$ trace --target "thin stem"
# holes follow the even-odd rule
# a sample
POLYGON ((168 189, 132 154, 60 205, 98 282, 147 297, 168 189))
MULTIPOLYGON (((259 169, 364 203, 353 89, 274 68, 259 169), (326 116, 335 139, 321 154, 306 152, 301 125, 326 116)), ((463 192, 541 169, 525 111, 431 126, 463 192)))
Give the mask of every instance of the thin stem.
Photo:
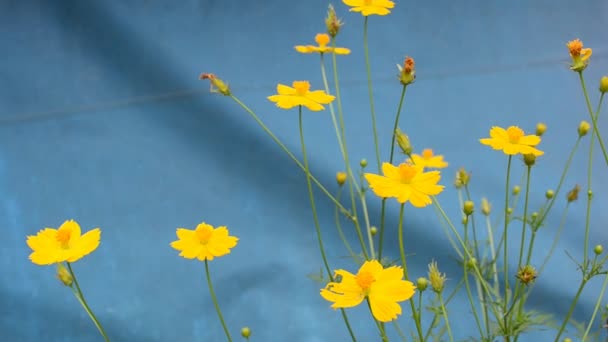
POLYGON ((365 224, 366 222, 366 229, 369 245, 370 251, 370 255, 371 259, 375 259, 375 255, 373 239, 371 233, 370 223, 369 218, 366 201, 364 192, 360 192, 360 199, 364 216, 365 224))
MULTIPOLYGON (((530 186, 530 182, 531 166, 527 166, 526 185, 525 196, 524 207, 524 211, 522 223, 522 233, 521 237, 519 254, 518 263, 518 270, 522 266, 522 262, 526 233, 527 216, 528 210, 529 198, 530 186)), ((533 247, 530 247, 530 251, 531 249, 533 247)))
MULTIPOLYGON (((585 98, 589 114, 592 120, 594 133, 596 134, 601 147, 602 152, 606 163, 608 166, 608 155, 607 153, 597 125, 597 119, 593 111, 586 87, 582 71, 578 72, 582 88, 585 98)), ((602 96, 603 98, 603 93, 602 96)))
MULTIPOLYGON (((399 220, 398 229, 398 240, 401 260, 404 272, 404 278, 409 281, 409 278, 403 240, 403 222, 404 206, 404 202, 400 206, 399 220)), ((421 342, 423 339, 423 335, 420 320, 416 312, 415 303, 411 300, 409 300, 412 313, 415 322, 418 335, 421 342)))
MULTIPOLYGON (((467 262, 469 260, 466 256, 463 260, 463 277, 465 284, 465 288, 467 293, 467 297, 475 320, 476 325, 483 340, 483 330, 481 326, 479 318, 473 299, 472 290, 471 292, 468 276, 467 266, 467 262)), ((468 218, 464 225, 464 240, 466 244, 468 241, 468 218)))
MULTIPOLYGON (((335 207, 335 210, 334 215, 336 227, 340 238, 344 244, 349 254, 353 260, 356 260, 356 255, 353 251, 349 243, 344 234, 341 223, 340 222, 340 218, 339 211, 337 207, 335 207)), ((337 199, 340 200, 341 192, 341 186, 336 196, 337 199)))
POLYGON ((564 330, 572 314, 580 296, 586 283, 586 279, 584 278, 583 278, 571 305, 568 312, 561 325, 557 335, 555 339, 555 342, 559 342, 564 330))
POLYGON ((513 156, 509 155, 508 160, 506 180, 505 189, 505 196, 504 215, 505 215, 503 231, 503 237, 502 237, 504 245, 503 248, 503 266, 504 288, 503 308, 504 320, 504 328, 507 332, 507 314, 506 316, 507 308, 507 298, 509 286, 508 277, 508 250, 507 246, 508 238, 508 232, 507 232, 509 220, 508 207, 508 201, 510 189, 509 185, 510 177, 510 172, 512 157, 513 156))
POLYGON ((380 154, 376 124, 376 118, 374 106, 373 95, 372 83, 371 76, 371 68, 369 55, 368 40, 368 16, 365 16, 364 25, 364 49, 366 68, 367 73, 368 89, 372 122, 374 141, 376 157, 378 170, 381 170, 380 154))
MULTIPOLYGON (((236 97, 233 95, 229 96, 246 111, 287 155, 297 164, 299 168, 306 172, 304 166, 295 156, 272 132, 254 112, 236 97)), ((322 184, 311 174, 310 175, 311 179, 322 191, 351 221, 355 221, 354 215, 349 212, 340 202, 336 200, 322 184)))
POLYGON ((66 262, 70 274, 73 280, 74 287, 72 287, 75 296, 81 305, 85 310, 97 328, 104 339, 104 341, 108 342, 109 339, 106 333, 87 303, 81 290, 79 284, 73 271, 70 263, 66 262))
MULTIPOLYGON (((389 163, 392 164, 393 162, 395 142, 395 133, 398 127, 399 120, 405 95, 407 87, 405 84, 402 89, 394 124, 393 129, 391 143, 391 147, 389 159, 389 163)), ((386 198, 383 198, 381 208, 381 217, 380 224, 379 237, 378 258, 381 259, 382 258, 385 224, 386 198)))
POLYGON ((232 341, 230 334, 223 317, 219 306, 215 292, 214 292, 212 284, 209 269, 208 262, 209 261, 205 260, 205 268, 207 281, 210 293, 217 313, 228 341, 232 341))
POLYGON ((494 285, 496 293, 499 293, 499 284, 497 267, 496 263, 497 257, 494 244, 494 239, 491 221, 489 217, 490 216, 486 216, 486 223, 488 235, 490 251, 491 255, 491 263, 493 270, 494 285))
MULTIPOLYGON (((311 176, 309 169, 306 148, 304 140, 302 117, 302 106, 299 106, 298 120, 299 126, 300 139, 302 150, 305 171, 309 196, 317 238, 322 259, 329 278, 333 283, 333 276, 327 260, 322 239, 321 231, 315 204, 313 191, 312 189, 311 176)), ((356 340, 345 311, 341 309, 342 316, 346 326, 353 341, 357 341, 356 340)))
POLYGON ((585 341, 595 320, 595 318, 598 312, 604 296, 604 293, 608 284, 608 273, 607 273, 604 280, 600 293, 596 302, 594 310, 590 320, 588 324, 582 339, 582 341, 585 341))
POLYGON ((443 297, 441 293, 438 293, 438 297, 439 299, 442 312, 445 322, 449 338, 450 341, 453 341, 453 337, 449 321, 447 311, 444 304, 443 297))

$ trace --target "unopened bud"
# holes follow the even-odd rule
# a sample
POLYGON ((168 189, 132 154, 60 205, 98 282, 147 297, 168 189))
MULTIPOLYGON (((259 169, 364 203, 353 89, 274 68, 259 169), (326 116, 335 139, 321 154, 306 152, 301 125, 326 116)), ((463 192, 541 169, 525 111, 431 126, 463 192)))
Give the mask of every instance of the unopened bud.
POLYGON ((344 172, 337 172, 336 176, 336 180, 338 184, 338 185, 342 186, 345 182, 347 179, 347 174, 344 172))
POLYGON ((425 291, 428 286, 429 281, 425 278, 423 277, 421 277, 417 279, 416 285, 418 290, 421 291, 425 291))
POLYGON ((587 134, 591 127, 589 123, 586 121, 581 121, 578 127, 578 131, 579 137, 583 137, 583 136, 587 135, 587 134))
POLYGON ((577 184, 567 195, 567 201, 570 202, 576 201, 578 199, 578 195, 580 190, 580 186, 577 184))
POLYGON ((555 193, 553 190, 550 189, 546 191, 545 196, 548 199, 550 199, 554 197, 555 193))
POLYGON ((395 137, 399 146, 404 154, 405 154, 409 156, 412 152, 412 147, 408 136, 402 132, 398 127, 395 132, 395 137))
POLYGON ((245 338, 249 338, 251 335, 251 331, 249 327, 243 327, 241 330, 241 336, 245 338))
POLYGON ((517 195, 519 194, 521 190, 520 186, 517 186, 517 185, 513 187, 512 192, 513 195, 517 195))
POLYGON ((371 226, 373 227, 370 227, 370 233, 373 237, 374 236, 377 234, 377 228, 375 226, 371 226))
POLYGON ((368 165, 368 163, 366 159, 361 159, 360 161, 360 165, 363 169, 364 168, 368 165))
POLYGON ((470 175, 465 169, 461 167, 457 172, 456 177, 454 184, 456 188, 461 188, 459 187, 467 186, 470 180, 470 175))
POLYGON ((526 165, 526 166, 530 167, 534 165, 536 160, 536 156, 533 154, 525 154, 523 158, 526 165))
POLYGON ((608 92, 608 76, 603 76, 600 80, 600 84, 599 89, 601 93, 605 93, 608 92))
POLYGON ((477 263, 477 259, 475 258, 471 258, 467 260, 467 267, 471 269, 474 268, 477 263))
POLYGON ((547 126, 543 123, 538 123, 536 126, 536 135, 540 137, 541 136, 546 132, 547 128, 547 126))
POLYGON ((69 287, 71 286, 73 282, 73 278, 71 274, 68 270, 62 263, 58 263, 57 266, 57 277, 64 285, 69 287))
POLYGON ((491 211, 491 205, 486 198, 482 198, 481 203, 481 211, 483 215, 488 216, 490 216, 489 215, 491 211))
POLYGON ((472 201, 465 201, 463 206, 463 210, 464 214, 468 216, 471 215, 474 211, 474 202, 472 201))
POLYGON ((600 255, 603 253, 603 246, 601 245, 596 245, 594 248, 594 253, 599 256, 600 255))

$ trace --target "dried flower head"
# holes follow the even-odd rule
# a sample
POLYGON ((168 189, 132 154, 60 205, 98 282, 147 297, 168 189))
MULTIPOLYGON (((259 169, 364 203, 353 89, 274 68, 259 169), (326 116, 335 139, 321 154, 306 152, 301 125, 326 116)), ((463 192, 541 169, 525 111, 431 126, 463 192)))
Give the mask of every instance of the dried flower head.
POLYGON ((229 86, 224 82, 213 74, 211 73, 202 73, 199 77, 199 79, 203 80, 208 79, 210 82, 210 92, 215 93, 219 93, 226 96, 230 96, 231 92, 229 86))
POLYGON ((537 277, 537 272, 536 270, 533 266, 529 265, 525 265, 519 269, 516 275, 516 278, 520 280, 519 281, 525 285, 529 285, 530 283, 534 282, 537 277))

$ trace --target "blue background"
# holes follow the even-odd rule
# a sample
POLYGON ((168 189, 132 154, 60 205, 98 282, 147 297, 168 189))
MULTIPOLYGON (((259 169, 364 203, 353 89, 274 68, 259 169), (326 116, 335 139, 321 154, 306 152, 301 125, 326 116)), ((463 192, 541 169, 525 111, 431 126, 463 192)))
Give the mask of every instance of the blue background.
MULTIPOLYGON (((73 265, 86 297, 113 341, 222 341, 224 337, 205 285, 203 264, 182 259, 169 247, 177 227, 193 228, 202 221, 228 227, 241 241, 230 255, 211 262, 212 276, 226 320, 237 341, 240 327, 247 325, 254 331, 252 341, 342 341, 348 339, 339 315, 317 294, 321 285, 305 277, 321 267, 303 174, 234 101, 208 92, 208 83, 197 80, 200 72, 212 72, 230 83, 234 93, 254 109, 277 135, 300 157, 296 111, 279 111, 265 97, 274 93, 276 84, 307 78, 315 89, 322 88, 317 56, 296 54, 293 45, 313 43, 314 34, 323 31, 327 1, 123 1, 0 1, 0 34, 3 50, 0 60, 0 285, 0 338, 9 341, 100 341, 97 331, 72 295, 54 278, 55 268, 31 265, 25 238, 45 227, 58 227, 65 219, 75 218, 85 230, 102 227, 102 243, 97 251, 73 265)), ((492 125, 518 125, 531 132, 538 121, 550 127, 541 145, 546 152, 533 171, 531 204, 534 209, 544 202, 544 190, 555 187, 580 122, 588 117, 576 74, 568 70, 567 41, 578 37, 595 50, 586 74, 592 101, 597 104, 599 76, 608 73, 606 29, 608 2, 599 0, 582 2, 564 1, 457 2, 440 0, 427 2, 399 1, 389 17, 370 17, 370 47, 382 156, 387 160, 391 127, 401 87, 394 77, 405 55, 415 57, 418 79, 408 90, 401 125, 418 149, 431 147, 451 162, 442 179, 447 190, 439 196, 449 215, 458 222, 457 194, 451 185, 455 171, 462 165, 473 173, 472 194, 477 203, 484 195, 501 208, 506 157, 478 144, 492 125)), ((362 17, 336 2, 339 15, 346 22, 338 44, 352 49, 352 55, 339 57, 350 156, 355 162, 366 157, 375 172, 362 43, 362 17)), ((564 251, 581 260, 584 223, 584 200, 573 204, 562 239, 544 274, 538 280, 529 307, 564 316, 581 276, 564 251)), ((406 207, 406 245, 412 277, 424 276, 428 262, 435 258, 448 277, 448 289, 453 289, 462 272, 431 208, 417 209, 406 207)), ((335 172, 343 169, 328 111, 304 115, 312 172, 333 192, 335 172)), ((591 244, 606 243, 606 168, 600 158, 596 158, 591 244)), ((336 236, 330 202, 318 192, 317 200, 332 267, 356 270, 336 236)), ((463 295, 448 304, 455 335, 461 340, 476 332, 463 295)), ((552 241, 565 201, 562 194, 539 237, 533 262, 540 263, 552 241)), ((347 311, 362 342, 379 340, 364 306, 347 311)), ((589 319, 602 282, 599 276, 589 284, 573 317, 580 321, 589 319)), ((587 138, 576 157, 564 189, 585 183, 587 138)), ((399 257, 395 239, 398 205, 389 201, 387 256, 399 257)), ((368 201, 373 222, 378 222, 380 201, 370 194, 368 201)), ((540 332, 521 340, 551 340, 555 333, 540 332)), ((407 306, 399 323, 410 330, 407 306)), ((514 179, 521 179, 521 162, 515 161, 514 179)))

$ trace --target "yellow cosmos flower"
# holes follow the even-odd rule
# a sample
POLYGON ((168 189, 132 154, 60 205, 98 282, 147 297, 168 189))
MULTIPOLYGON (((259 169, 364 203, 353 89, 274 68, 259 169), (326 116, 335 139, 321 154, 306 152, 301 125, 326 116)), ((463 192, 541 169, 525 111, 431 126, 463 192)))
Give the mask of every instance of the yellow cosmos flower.
POLYGON ((386 15, 390 13, 390 9, 394 8, 394 2, 387 0, 343 0, 343 3, 351 7, 350 11, 355 12, 360 12, 363 16, 376 15, 386 15))
POLYGON ((588 63, 588 59, 592 56, 592 48, 583 48, 583 42, 578 39, 567 42, 567 47, 569 51, 572 61, 571 69, 575 71, 581 71, 585 69, 588 63))
POLYGON ((506 155, 527 154, 532 154, 539 157, 545 153, 533 147, 540 143, 541 139, 539 136, 533 135, 525 135, 523 130, 516 126, 511 126, 506 129, 494 126, 490 131, 490 138, 480 139, 480 142, 485 145, 491 146, 494 150, 502 150, 506 155))
POLYGON ((308 81, 294 81, 291 87, 281 84, 277 84, 277 95, 273 95, 268 97, 269 100, 276 103, 277 107, 285 109, 290 109, 299 106, 303 106, 312 111, 320 111, 324 109, 323 104, 330 104, 336 97, 326 94, 323 90, 310 91, 310 85, 308 81))
POLYGON ((443 190, 444 186, 437 184, 441 178, 440 171, 423 172, 422 166, 405 163, 395 166, 389 163, 383 163, 382 170, 384 176, 368 173, 364 175, 370 187, 377 196, 384 198, 392 197, 396 198, 398 202, 403 204, 409 200, 414 207, 424 207, 432 203, 430 196, 439 194, 443 190))
POLYGON ((237 246, 238 238, 229 235, 228 230, 224 225, 216 228, 203 222, 201 223, 193 230, 182 228, 178 228, 176 232, 178 240, 171 243, 171 247, 182 252, 178 255, 188 259, 193 259, 197 258, 202 261, 208 260, 210 261, 216 258, 230 253, 230 249, 237 246))
POLYGON ((449 165, 444 160, 442 155, 434 155, 433 150, 431 149, 424 149, 421 155, 412 154, 411 159, 413 162, 413 164, 421 166, 425 168, 445 168, 449 165))
POLYGON ((34 236, 27 236, 27 244, 33 251, 29 257, 32 263, 39 265, 48 265, 61 262, 74 262, 91 253, 99 246, 101 232, 99 228, 92 229, 86 233, 81 235, 81 230, 79 224, 71 219, 63 223, 58 229, 50 228, 46 228, 40 231, 34 236))
POLYGON ((338 55, 346 55, 351 53, 350 49, 338 47, 334 48, 326 45, 330 42, 330 36, 327 34, 317 34, 315 38, 315 42, 319 45, 318 46, 308 45, 301 45, 295 46, 296 51, 304 54, 317 53, 323 54, 324 53, 334 53, 338 55))
POLYGON ((341 277, 339 282, 329 282, 326 287, 320 291, 320 295, 328 301, 333 302, 332 307, 333 309, 354 307, 360 304, 363 300, 368 298, 373 316, 380 322, 387 322, 396 319, 402 312, 401 306, 397 303, 410 299, 414 295, 416 288, 413 283, 402 279, 404 274, 403 269, 397 266, 393 266, 385 269, 376 259, 363 263, 356 276, 345 270, 335 270, 335 277, 341 277))

